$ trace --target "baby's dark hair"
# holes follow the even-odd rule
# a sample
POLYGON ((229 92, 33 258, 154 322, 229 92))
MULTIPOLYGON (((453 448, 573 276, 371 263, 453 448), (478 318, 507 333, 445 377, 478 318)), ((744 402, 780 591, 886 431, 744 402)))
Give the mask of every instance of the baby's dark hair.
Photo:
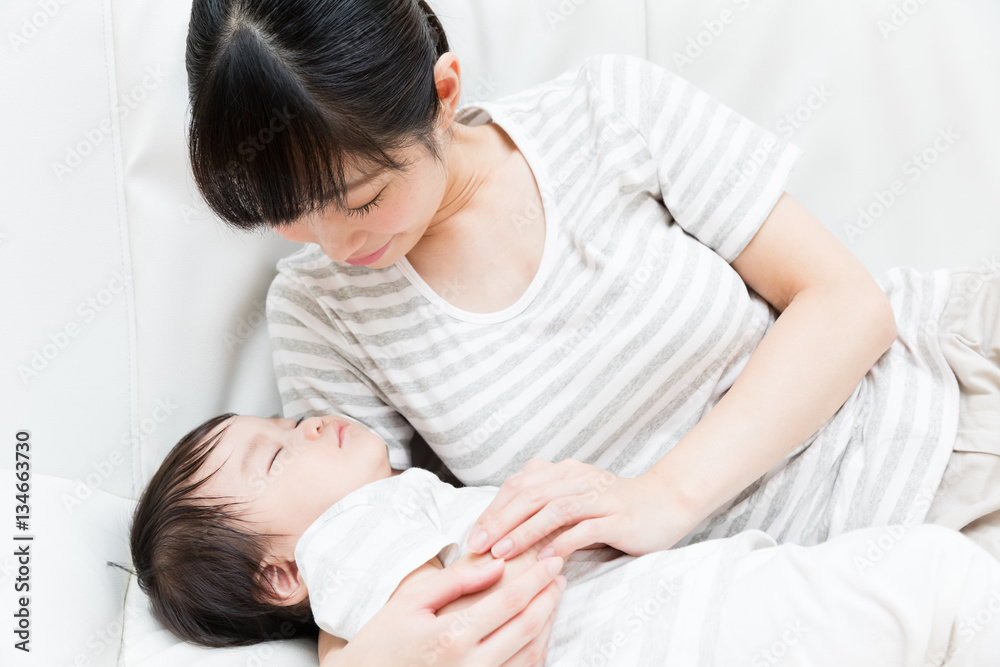
POLYGON ((442 154, 435 127, 442 110, 433 71, 438 58, 450 49, 441 22, 424 0, 194 0, 187 41, 186 62, 190 102, 189 153, 195 182, 210 209, 233 226, 246 230, 282 226, 329 205, 346 206, 347 169, 397 171, 408 166, 395 152, 419 143, 440 161, 442 154))
POLYGON ((197 491, 216 471, 195 481, 195 477, 229 425, 225 423, 236 415, 229 413, 211 418, 188 433, 171 450, 141 496, 132 521, 130 543, 133 565, 140 588, 149 595, 154 617, 179 638, 208 647, 244 646, 272 639, 319 635, 307 599, 295 606, 281 606, 270 601, 276 594, 261 569, 272 535, 257 532, 243 519, 239 504, 224 497, 198 496, 197 491))

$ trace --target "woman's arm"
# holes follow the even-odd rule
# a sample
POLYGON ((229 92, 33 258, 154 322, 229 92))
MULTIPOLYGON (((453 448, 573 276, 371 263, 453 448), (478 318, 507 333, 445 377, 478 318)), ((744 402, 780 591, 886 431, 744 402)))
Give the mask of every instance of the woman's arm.
POLYGON ((665 488, 671 488, 692 527, 761 476, 813 434, 844 404, 867 372, 896 339, 895 318, 888 299, 861 262, 820 223, 790 196, 783 195, 757 234, 731 264, 746 283, 781 313, 751 356, 735 383, 714 407, 646 474, 660 477, 665 488))

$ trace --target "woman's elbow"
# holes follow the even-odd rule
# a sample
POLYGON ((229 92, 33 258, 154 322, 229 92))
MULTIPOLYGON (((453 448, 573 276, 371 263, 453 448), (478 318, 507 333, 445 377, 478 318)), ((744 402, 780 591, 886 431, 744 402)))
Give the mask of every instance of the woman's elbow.
POLYGON ((874 331, 878 337, 880 353, 883 353, 891 347, 897 336, 897 325, 895 313, 885 292, 876 287, 864 301, 866 305, 862 316, 864 325, 874 331))

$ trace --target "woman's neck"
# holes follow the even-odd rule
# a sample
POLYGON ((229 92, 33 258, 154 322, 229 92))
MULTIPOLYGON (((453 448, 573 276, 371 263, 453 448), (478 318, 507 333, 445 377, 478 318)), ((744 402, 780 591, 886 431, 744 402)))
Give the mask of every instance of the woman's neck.
POLYGON ((471 127, 455 122, 451 137, 445 148, 443 163, 448 172, 445 191, 441 205, 428 226, 424 236, 429 238, 453 235, 467 221, 475 218, 475 211, 489 204, 483 201, 490 193, 490 185, 496 172, 510 155, 504 133, 492 123, 471 127))

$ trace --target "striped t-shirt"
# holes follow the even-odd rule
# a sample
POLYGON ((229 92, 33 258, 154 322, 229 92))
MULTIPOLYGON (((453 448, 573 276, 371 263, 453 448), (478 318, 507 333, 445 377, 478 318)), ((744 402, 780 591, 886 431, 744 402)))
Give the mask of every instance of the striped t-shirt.
MULTIPOLYGON (((433 292, 405 259, 380 270, 334 263, 314 244, 280 262, 266 308, 280 393, 287 416, 340 412, 365 423, 386 440, 395 469, 414 466, 412 439, 417 432, 462 484, 499 486, 532 458, 556 461, 572 457, 629 478, 649 469, 721 399, 777 317, 777 311, 747 286, 729 263, 745 248, 779 199, 799 152, 662 67, 631 56, 601 55, 555 79, 503 99, 462 107, 457 119, 467 125, 496 122, 519 147, 535 176, 544 207, 545 243, 538 273, 518 302, 492 315, 462 311, 433 292)), ((785 460, 693 531, 681 544, 759 527, 781 541, 815 543, 851 528, 923 519, 946 464, 957 431, 958 389, 933 330, 948 294, 949 273, 894 269, 880 280, 895 310, 899 337, 834 416, 785 460)))

